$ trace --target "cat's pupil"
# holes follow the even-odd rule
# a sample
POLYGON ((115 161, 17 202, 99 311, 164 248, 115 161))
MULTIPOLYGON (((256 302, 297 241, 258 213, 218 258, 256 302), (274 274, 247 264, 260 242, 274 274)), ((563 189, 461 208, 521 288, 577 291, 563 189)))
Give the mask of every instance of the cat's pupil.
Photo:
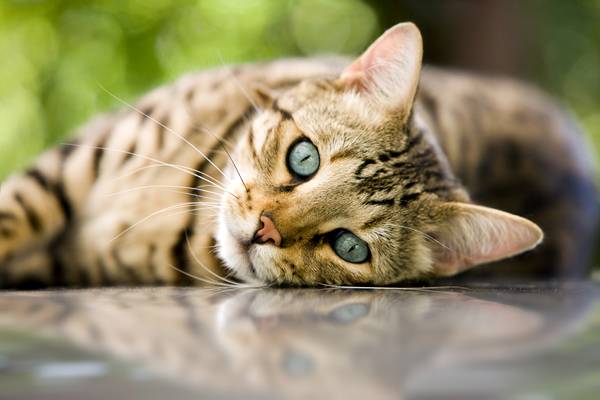
POLYGON ((319 153, 315 145, 307 140, 302 140, 293 145, 288 152, 287 163, 288 168, 294 176, 298 176, 302 178, 306 178, 314 174, 318 170, 320 163, 319 153))
POLYGON ((361 263, 368 260, 370 253, 368 246, 364 241, 352 233, 347 231, 342 231, 335 239, 332 246, 337 255, 348 262, 355 263, 361 263))

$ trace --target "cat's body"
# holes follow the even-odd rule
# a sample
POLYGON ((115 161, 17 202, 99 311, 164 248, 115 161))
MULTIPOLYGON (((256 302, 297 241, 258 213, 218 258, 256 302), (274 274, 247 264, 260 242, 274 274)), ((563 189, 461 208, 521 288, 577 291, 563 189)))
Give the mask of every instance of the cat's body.
POLYGON ((482 276, 527 277, 541 279, 552 277, 580 278, 586 275, 589 258, 594 247, 594 234, 598 214, 593 162, 583 134, 573 119, 557 103, 534 88, 515 81, 434 70, 424 72, 420 95, 424 114, 429 116, 432 129, 436 133, 453 169, 475 202, 526 217, 537 223, 545 233, 544 241, 538 248, 493 267, 473 270, 469 274, 482 276))
MULTIPOLYGON (((330 80, 341 72, 346 60, 304 59, 229 67, 188 75, 143 97, 136 105, 119 113, 99 118, 82 129, 73 143, 45 153, 26 174, 12 176, 0 190, 0 286, 20 287, 26 283, 38 285, 186 284, 198 282, 178 269, 210 281, 230 268, 238 278, 245 280, 251 272, 237 273, 236 263, 245 264, 244 255, 226 253, 233 245, 222 231, 224 222, 216 222, 215 214, 224 219, 223 208, 232 206, 226 201, 247 201, 251 213, 253 202, 271 203, 285 211, 299 200, 288 200, 299 183, 277 184, 273 197, 265 200, 267 188, 255 195, 253 183, 258 181, 240 159, 240 148, 260 170, 266 159, 280 160, 278 140, 271 148, 267 137, 259 137, 253 130, 277 131, 287 117, 297 125, 285 130, 303 129, 302 95, 320 91, 340 91, 330 80), (272 113, 255 119, 263 94, 270 91, 284 94, 273 103, 263 99, 272 113), (237 149, 232 156, 245 180, 242 185, 220 140, 237 149), (215 254, 215 235, 225 267, 215 254), (204 201, 203 207, 191 202, 204 201)), ((533 252, 517 258, 508 266, 482 267, 481 271, 513 277, 583 277, 597 213, 593 173, 582 138, 568 116, 538 91, 511 81, 424 68, 414 108, 402 116, 407 139, 360 148, 360 140, 353 143, 356 153, 340 151, 326 162, 355 156, 356 161, 343 168, 357 185, 357 198, 366 190, 364 203, 372 225, 383 223, 387 206, 397 207, 404 220, 413 200, 470 202, 467 191, 476 202, 523 216, 539 224, 545 232, 545 242, 533 252), (404 193, 383 197, 401 186, 404 193)), ((382 283, 450 274, 465 268, 456 266, 434 275, 425 265, 405 274, 399 271, 413 258, 412 252, 395 272, 368 278, 363 268, 324 276, 311 265, 305 271, 288 257, 277 263, 276 272, 252 271, 251 280, 290 284, 349 283, 382 283)), ((297 215, 274 217, 270 211, 265 214, 278 224, 269 238, 281 249, 293 249, 304 231, 282 225, 299 219, 297 215)), ((267 256, 255 252, 276 247, 250 238, 240 246, 251 254, 250 269, 267 256)), ((445 241, 443 231, 439 236, 419 217, 407 227, 426 232, 433 242, 445 241)), ((361 126, 361 120, 371 118, 363 108, 346 121, 349 127, 361 126)), ((518 248, 504 249, 505 256, 518 253, 538 242, 532 238, 518 248)), ((496 253, 488 257, 471 257, 479 262, 501 259, 496 253)), ((420 249, 417 239, 406 237, 406 246, 420 249)), ((281 172, 270 170, 263 175, 280 181, 281 172)), ((319 234, 312 232, 313 253, 323 252, 314 242, 319 234)), ((404 250, 395 247, 394 252, 402 260, 404 250)), ((359 101, 347 96, 344 101, 351 105, 359 101)), ((323 220, 335 219, 324 209, 323 220)), ((442 211, 430 214, 439 219, 446 215, 442 211)), ((319 115, 329 115, 324 103, 319 115)), ((342 200, 332 186, 330 195, 342 200)), ((330 271, 338 268, 321 261, 330 271)), ((308 258, 304 253, 296 254, 299 260, 308 258)), ((245 221, 233 223, 243 229, 245 221)), ((373 262, 382 263, 373 253, 373 262)), ((311 211, 303 211, 309 221, 311 211)), ((340 194, 350 189, 339 187, 340 194)), ((371 228, 364 222, 360 229, 371 228)))
POLYGON ((0 247, 2 258, 12 254, 12 261, 2 264, 3 283, 23 278, 33 283, 110 285, 117 284, 186 284, 201 283, 170 267, 175 267, 207 279, 214 279, 193 257, 216 270, 220 269, 214 250, 214 212, 210 209, 198 210, 191 206, 154 215, 116 239, 119 234, 145 218, 167 207, 196 200, 198 195, 206 195, 206 199, 216 200, 219 189, 203 183, 202 179, 182 169, 156 166, 158 161, 200 171, 219 181, 223 180, 217 169, 198 152, 204 153, 221 169, 230 162, 224 149, 237 141, 255 110, 246 94, 250 83, 259 81, 270 86, 291 85, 306 77, 326 74, 340 68, 331 63, 291 60, 266 65, 261 64, 219 69, 187 75, 171 85, 156 89, 134 105, 153 119, 147 118, 135 110, 127 109, 118 114, 102 116, 80 130, 74 142, 49 151, 25 175, 18 175, 2 185, 0 222, 12 235, 3 237, 0 247), (35 240, 29 220, 13 199, 20 192, 39 221, 42 240, 35 240), (2 213, 17 207, 18 222, 2 213), (202 187, 214 193, 183 189, 176 186, 202 187), (25 257, 15 256, 11 250, 16 247, 22 249, 25 257), (23 240, 12 230, 14 225, 22 230, 23 240), (188 242, 198 247, 192 256, 188 242), (149 185, 159 185, 154 188, 141 188, 149 185))

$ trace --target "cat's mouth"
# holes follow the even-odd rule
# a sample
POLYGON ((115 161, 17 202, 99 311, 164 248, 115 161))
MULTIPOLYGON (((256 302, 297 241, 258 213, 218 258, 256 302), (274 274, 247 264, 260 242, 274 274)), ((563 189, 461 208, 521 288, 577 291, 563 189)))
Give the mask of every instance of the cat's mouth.
POLYGON ((247 282, 252 282, 256 283, 261 282, 258 276, 257 270, 251 258, 250 244, 239 239, 233 234, 229 230, 225 224, 219 224, 216 240, 218 245, 218 252, 219 256, 224 263, 226 268, 232 271, 237 278, 247 282))

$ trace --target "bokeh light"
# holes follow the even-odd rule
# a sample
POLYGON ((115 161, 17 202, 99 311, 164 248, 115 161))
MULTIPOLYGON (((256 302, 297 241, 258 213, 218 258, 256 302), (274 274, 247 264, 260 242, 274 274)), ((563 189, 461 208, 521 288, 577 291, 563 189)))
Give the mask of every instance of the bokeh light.
MULTIPOLYGON (((426 59, 461 67, 470 65, 451 58, 452 45, 467 48, 461 41, 472 26, 466 13, 478 3, 450 0, 444 2, 352 0, 74 0, 5 0, 0 2, 0 51, 4 58, 0 68, 0 179, 24 166, 44 148, 58 142, 94 114, 117 107, 116 101, 104 91, 103 87, 131 101, 153 86, 175 79, 184 72, 224 64, 321 53, 358 53, 391 24, 404 20, 413 20, 424 29, 426 59)), ((523 55, 517 75, 533 81, 555 95, 574 111, 597 148, 600 141, 600 26, 600 0, 531 0, 527 2, 502 2, 504 9, 490 9, 492 18, 508 10, 526 22, 523 37, 513 36, 513 42, 534 43, 523 55)), ((489 52, 497 51, 490 43, 489 52)), ((514 29, 508 27, 504 35, 514 29)))

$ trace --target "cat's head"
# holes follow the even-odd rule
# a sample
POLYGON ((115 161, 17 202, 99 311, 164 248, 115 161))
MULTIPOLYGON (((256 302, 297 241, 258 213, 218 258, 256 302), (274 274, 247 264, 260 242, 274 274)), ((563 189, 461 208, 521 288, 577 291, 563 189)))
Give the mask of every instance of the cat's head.
POLYGON ((387 284, 409 279, 451 275, 475 265, 504 258, 534 247, 542 238, 542 231, 530 221, 501 211, 470 204, 468 195, 454 176, 443 153, 413 107, 420 77, 422 42, 420 32, 413 24, 403 23, 388 30, 337 77, 307 80, 278 93, 261 92, 264 110, 256 115, 233 155, 245 183, 234 179, 237 175, 232 166, 227 172, 232 178, 228 190, 236 196, 225 195, 217 229, 218 252, 226 266, 243 280, 283 284, 314 285, 323 284, 387 284))

